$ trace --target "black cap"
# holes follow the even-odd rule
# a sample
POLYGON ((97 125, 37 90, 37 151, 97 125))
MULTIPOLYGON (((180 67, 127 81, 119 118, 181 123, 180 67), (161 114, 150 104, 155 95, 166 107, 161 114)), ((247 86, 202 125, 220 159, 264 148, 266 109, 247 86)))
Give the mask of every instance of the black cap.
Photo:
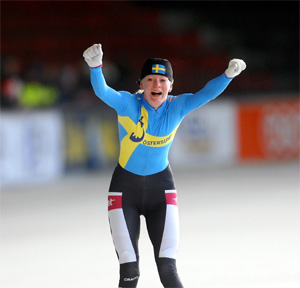
POLYGON ((173 72, 172 67, 170 63, 167 59, 155 58, 149 58, 144 64, 142 69, 140 78, 139 83, 145 76, 150 75, 161 75, 166 76, 172 83, 173 81, 173 72))

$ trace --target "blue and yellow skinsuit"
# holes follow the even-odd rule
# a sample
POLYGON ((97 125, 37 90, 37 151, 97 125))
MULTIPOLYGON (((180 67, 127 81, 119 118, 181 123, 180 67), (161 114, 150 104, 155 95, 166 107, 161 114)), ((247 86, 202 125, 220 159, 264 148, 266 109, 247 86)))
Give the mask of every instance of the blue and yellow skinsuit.
POLYGON ((164 287, 183 287, 176 269, 176 256, 179 235, 178 220, 177 193, 174 182, 172 172, 169 166, 168 153, 177 130, 184 117, 193 110, 202 106, 222 93, 232 79, 228 78, 223 74, 207 83, 205 87, 195 94, 189 93, 176 96, 169 95, 166 101, 156 110, 147 103, 142 94, 133 94, 123 91, 115 91, 106 84, 101 67, 91 69, 91 81, 95 94, 103 101, 117 112, 118 116, 120 147, 119 163, 114 172, 109 189, 108 200, 109 220, 113 239, 120 265, 120 272, 119 287, 137 287, 139 275, 139 261, 138 244, 140 224, 140 214, 145 216, 149 236, 153 245, 155 258, 161 282, 164 287))
POLYGON ((227 78, 224 74, 208 82, 204 88, 195 94, 185 94, 178 96, 171 96, 170 94, 164 104, 156 110, 149 105, 144 99, 142 94, 133 94, 123 91, 118 92, 108 86, 107 85, 103 76, 101 67, 91 69, 91 79, 94 90, 97 96, 108 105, 117 111, 119 127, 120 151, 119 164, 126 170, 135 174, 144 176, 157 173, 165 169, 168 165, 168 153, 178 127, 185 116, 193 110, 205 104, 216 97, 223 92, 232 79, 227 78))

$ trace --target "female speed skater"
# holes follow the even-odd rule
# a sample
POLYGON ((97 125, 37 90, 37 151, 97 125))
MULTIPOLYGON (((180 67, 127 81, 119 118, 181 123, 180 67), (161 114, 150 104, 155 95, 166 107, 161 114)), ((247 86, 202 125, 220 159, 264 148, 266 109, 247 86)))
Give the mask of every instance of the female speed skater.
POLYGON ((207 83, 201 90, 194 94, 188 93, 177 96, 169 95, 173 87, 173 71, 169 60, 158 58, 150 58, 144 64, 141 71, 139 82, 140 90, 134 94, 124 91, 117 91, 107 85, 102 72, 102 62, 103 54, 101 44, 95 44, 84 51, 83 56, 90 68, 91 82, 95 93, 100 99, 117 112, 119 129, 120 151, 118 163, 113 173, 108 194, 108 216, 113 241, 120 265, 119 287, 137 287, 139 276, 139 257, 138 244, 140 229, 140 215, 145 217, 148 233, 154 249, 154 254, 161 282, 164 287, 183 287, 176 268, 176 256, 179 240, 179 227, 177 199, 177 193, 168 159, 168 153, 176 132, 182 120, 187 114, 214 99, 223 92, 232 80, 246 68, 245 61, 238 59, 232 59, 224 73, 207 83))

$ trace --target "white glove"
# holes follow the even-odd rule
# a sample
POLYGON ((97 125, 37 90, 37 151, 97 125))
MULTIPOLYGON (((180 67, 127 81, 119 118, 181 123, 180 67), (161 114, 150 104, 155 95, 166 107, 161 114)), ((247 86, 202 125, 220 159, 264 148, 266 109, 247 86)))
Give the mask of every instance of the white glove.
POLYGON ((225 72, 225 75, 229 78, 233 78, 240 74, 242 71, 246 69, 246 65, 244 61, 240 59, 233 59, 231 60, 230 61, 228 67, 225 72))
POLYGON ((95 68, 101 66, 102 64, 102 59, 103 55, 102 48, 101 44, 95 44, 93 45, 84 51, 83 55, 84 59, 91 68, 95 68))

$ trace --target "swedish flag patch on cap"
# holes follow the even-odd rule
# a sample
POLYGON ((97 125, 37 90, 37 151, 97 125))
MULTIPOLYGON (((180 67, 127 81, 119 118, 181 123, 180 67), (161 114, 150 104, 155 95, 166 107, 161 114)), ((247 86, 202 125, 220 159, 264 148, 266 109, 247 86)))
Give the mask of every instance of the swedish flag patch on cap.
POLYGON ((165 75, 166 73, 166 67, 163 65, 159 64, 156 64, 152 65, 152 73, 158 74, 162 74, 165 75))
POLYGON ((173 72, 172 67, 170 63, 167 59, 157 58, 149 58, 144 64, 142 68, 141 75, 139 81, 141 81, 145 76, 150 75, 162 75, 166 77, 173 83, 173 72))

